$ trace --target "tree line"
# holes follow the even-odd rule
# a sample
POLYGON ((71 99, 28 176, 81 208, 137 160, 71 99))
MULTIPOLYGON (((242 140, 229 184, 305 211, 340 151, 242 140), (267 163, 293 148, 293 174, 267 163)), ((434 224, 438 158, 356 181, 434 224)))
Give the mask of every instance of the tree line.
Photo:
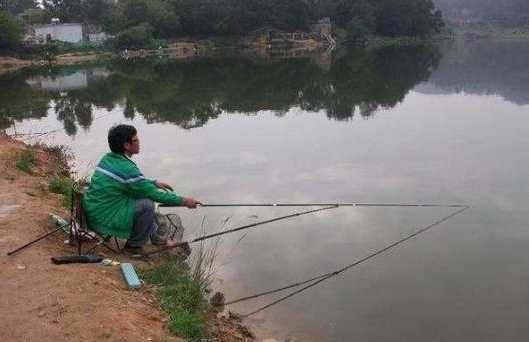
POLYGON ((525 0, 438 0, 434 0, 435 4, 440 8, 445 16, 451 20, 464 21, 487 21, 509 26, 529 24, 529 1, 525 0))
MULTIPOLYGON (((329 17, 334 25, 345 30, 351 36, 379 35, 384 36, 427 36, 439 31, 443 25, 441 14, 434 6, 433 0, 245 0, 120 0, 116 2, 109 0, 42 0, 45 19, 58 18, 63 22, 80 22, 101 26, 105 31, 123 37, 126 43, 131 37, 165 39, 177 38, 183 36, 244 35, 259 28, 270 27, 287 31, 305 31, 320 18, 329 17)), ((25 9, 37 7, 37 3, 32 0, 0 0, 0 10, 11 15, 17 14, 25 9)))

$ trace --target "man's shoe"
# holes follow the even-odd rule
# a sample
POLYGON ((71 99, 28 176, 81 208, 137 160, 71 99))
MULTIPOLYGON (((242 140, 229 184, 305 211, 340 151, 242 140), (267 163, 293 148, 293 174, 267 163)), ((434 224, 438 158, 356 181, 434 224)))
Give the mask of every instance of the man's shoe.
POLYGON ((142 246, 130 246, 126 244, 123 249, 124 252, 133 256, 143 256, 144 254, 144 250, 142 246))

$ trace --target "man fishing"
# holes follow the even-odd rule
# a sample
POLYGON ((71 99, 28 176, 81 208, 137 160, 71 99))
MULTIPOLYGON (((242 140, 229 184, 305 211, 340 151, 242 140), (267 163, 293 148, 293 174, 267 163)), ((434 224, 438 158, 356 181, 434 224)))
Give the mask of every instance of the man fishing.
POLYGON ((157 226, 155 219, 155 207, 154 202, 190 208, 195 208, 202 203, 192 198, 179 196, 173 192, 173 187, 163 182, 146 179, 137 166, 130 158, 140 152, 140 144, 135 127, 128 125, 118 125, 111 128, 108 134, 108 141, 111 152, 107 153, 100 161, 91 179, 90 185, 83 199, 83 203, 90 228, 102 234, 128 239, 123 250, 132 254, 143 254, 143 247, 150 239, 153 244, 164 245, 172 244, 172 241, 164 241, 156 236, 157 226))

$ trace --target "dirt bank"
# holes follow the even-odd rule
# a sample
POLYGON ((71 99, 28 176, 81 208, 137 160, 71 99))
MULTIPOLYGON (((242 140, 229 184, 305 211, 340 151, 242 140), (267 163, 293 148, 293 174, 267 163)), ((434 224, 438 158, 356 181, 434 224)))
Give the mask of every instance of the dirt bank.
POLYGON ((30 60, 23 60, 11 57, 4 57, 0 56, 0 77, 3 73, 4 74, 24 68, 33 65, 34 62, 30 60))
MULTIPOLYGON (((48 192, 48 183, 53 176, 61 172, 60 164, 53 154, 37 148, 31 174, 21 171, 15 166, 17 154, 29 147, 0 133, 0 266, 2 278, 0 285, 0 311, 3 315, 0 330, 2 341, 37 341, 41 342, 56 341, 182 341, 178 338, 170 336, 166 326, 167 318, 146 288, 136 291, 127 290, 118 266, 105 266, 98 264, 83 265, 79 264, 56 266, 50 262, 50 256, 69 255, 74 254, 74 249, 63 241, 68 237, 61 233, 46 239, 13 256, 6 256, 7 252, 49 231, 53 227, 47 215, 52 212, 67 216, 65 210, 61 208, 59 196, 48 192)), ((237 322, 213 317, 208 334, 215 337, 215 341, 245 341, 250 339, 244 335, 244 329, 237 322)), ((130 261, 123 257, 107 254, 108 257, 122 261, 130 261)))
MULTIPOLYGON (((70 54, 57 55, 51 64, 56 65, 72 65, 88 63, 103 59, 108 59, 112 57, 112 53, 70 53, 70 54)), ((41 66, 50 64, 46 61, 37 59, 30 60, 14 58, 15 57, 4 57, 0 56, 0 76, 8 73, 32 66, 41 66)))
MULTIPOLYGON (((32 66, 41 66, 50 64, 55 65, 74 65, 94 62, 100 60, 104 60, 112 58, 113 54, 110 52, 84 52, 82 53, 70 53, 55 56, 52 62, 38 59, 22 59, 4 56, 0 56, 0 76, 4 74, 32 66)), ((142 58, 155 55, 164 55, 174 59, 180 59, 191 58, 205 53, 210 48, 207 42, 180 41, 170 44, 167 48, 152 50, 143 49, 135 50, 124 50, 119 56, 123 58, 142 58)))

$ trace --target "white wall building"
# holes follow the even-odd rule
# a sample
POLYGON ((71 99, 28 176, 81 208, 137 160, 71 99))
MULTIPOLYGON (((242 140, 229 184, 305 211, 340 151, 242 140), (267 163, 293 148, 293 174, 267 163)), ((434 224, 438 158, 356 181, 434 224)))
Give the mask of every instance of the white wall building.
POLYGON ((83 41, 83 28, 81 24, 76 24, 73 23, 69 24, 57 24, 35 25, 33 28, 35 33, 35 37, 40 41, 45 42, 49 39, 53 40, 73 43, 77 43, 83 41))

